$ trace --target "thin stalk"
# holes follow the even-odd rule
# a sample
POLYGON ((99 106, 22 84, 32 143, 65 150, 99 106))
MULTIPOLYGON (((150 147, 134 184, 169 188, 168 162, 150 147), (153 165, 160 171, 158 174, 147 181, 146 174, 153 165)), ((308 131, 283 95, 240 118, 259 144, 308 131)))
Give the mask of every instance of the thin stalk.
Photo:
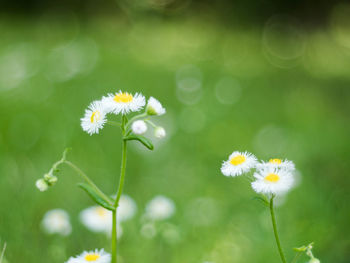
POLYGON ((0 263, 2 263, 4 256, 7 244, 8 243, 4 243, 4 244, 0 258, 0 263))
POLYGON ((97 192, 107 201, 112 205, 112 203, 111 199, 102 192, 97 186, 82 170, 72 163, 69 161, 65 160, 62 162, 66 164, 69 166, 79 174, 93 189, 97 192))
POLYGON ((116 210, 112 211, 112 244, 112 263, 117 262, 117 236, 116 219, 116 210))
POLYGON ((296 254, 291 262, 292 263, 293 263, 297 262, 297 259, 301 256, 302 252, 297 252, 297 254, 296 254))
POLYGON ((126 131, 132 123, 134 121, 140 118, 142 118, 148 116, 146 112, 142 113, 138 115, 137 115, 130 119, 128 123, 126 124, 125 129, 126 131))
POLYGON ((273 194, 270 201, 270 210, 273 227, 275 238, 278 249, 282 262, 285 263, 287 262, 284 254, 282 249, 279 237, 277 230, 276 220, 275 218, 274 209, 273 200, 275 196, 273 194))
MULTIPOLYGON (((119 204, 119 201, 123 191, 125 177, 126 167, 127 142, 127 141, 123 139, 122 142, 122 154, 121 167, 119 184, 116 198, 114 203, 115 211, 113 211, 112 216, 113 216, 112 221, 112 259, 111 263, 117 263, 117 208, 119 204)), ((122 121, 122 127, 121 125, 122 132, 122 136, 124 137, 126 133, 127 124, 128 124, 126 117, 123 114, 122 121)))

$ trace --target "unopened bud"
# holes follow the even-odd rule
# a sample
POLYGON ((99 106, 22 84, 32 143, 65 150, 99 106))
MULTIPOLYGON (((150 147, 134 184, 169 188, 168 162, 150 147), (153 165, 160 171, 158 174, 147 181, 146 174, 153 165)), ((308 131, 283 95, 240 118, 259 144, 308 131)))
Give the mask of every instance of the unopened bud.
POLYGON ((48 183, 43 179, 39 179, 35 182, 37 183, 35 184, 38 189, 43 192, 44 190, 45 192, 48 188, 48 183))

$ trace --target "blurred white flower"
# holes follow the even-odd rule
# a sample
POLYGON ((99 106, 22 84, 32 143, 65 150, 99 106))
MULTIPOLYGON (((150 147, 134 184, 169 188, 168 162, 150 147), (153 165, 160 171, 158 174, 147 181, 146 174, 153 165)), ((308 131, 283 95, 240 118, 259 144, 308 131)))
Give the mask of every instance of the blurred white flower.
POLYGON ((151 223, 147 223, 143 225, 142 226, 140 230, 140 234, 144 237, 148 239, 150 239, 156 236, 157 232, 157 230, 153 222, 151 223))
POLYGON ((104 249, 99 250, 97 249, 94 251, 85 251, 81 254, 75 257, 71 257, 66 263, 84 263, 88 262, 103 263, 110 263, 111 259, 111 258, 110 254, 104 251, 104 249))
POLYGON ((56 233, 65 236, 69 235, 71 233, 72 229, 70 222, 68 213, 65 211, 61 209, 55 209, 47 212, 44 216, 41 224, 45 232, 49 234, 54 234, 56 233))
POLYGON ((235 151, 230 155, 228 160, 223 162, 221 169, 221 172, 226 176, 237 176, 249 171, 250 169, 255 167, 257 162, 257 158, 252 154, 247 152, 241 152, 235 151))
POLYGON ((81 126, 84 131, 91 135, 96 133, 98 134, 100 129, 102 129, 104 125, 107 121, 105 117, 105 113, 102 102, 100 101, 93 101, 89 106, 87 110, 86 108, 85 114, 83 118, 81 118, 81 126))
POLYGON ((259 169, 263 169, 265 167, 273 167, 278 168, 285 169, 289 171, 293 171, 295 170, 295 166, 293 162, 285 159, 285 160, 280 159, 276 158, 274 159, 270 159, 269 162, 264 162, 257 164, 257 168, 259 169))
POLYGON ((134 134, 140 135, 145 133, 147 131, 147 127, 146 123, 142 120, 138 120, 133 122, 131 127, 134 134))
POLYGON ((166 113, 166 111, 165 109, 158 100, 152 97, 150 97, 147 104, 146 111, 148 115, 162 115, 166 113))
POLYGON ((159 126, 155 128, 155 130, 154 134, 156 138, 162 138, 166 136, 166 132, 164 128, 159 126))
POLYGON ((135 215, 137 210, 137 206, 135 202, 131 197, 126 195, 122 195, 119 201, 119 205, 117 209, 117 214, 118 222, 122 222, 126 221, 130 219, 135 215))
POLYGON ((293 185, 294 181, 293 175, 289 171, 272 167, 267 167, 258 170, 254 173, 254 177, 258 180, 252 182, 252 187, 257 193, 270 194, 279 194, 287 192, 293 185))
POLYGON ((48 189, 48 185, 44 179, 39 179, 35 182, 37 183, 35 184, 37 188, 41 191, 46 191, 48 189))
POLYGON ((111 229, 112 221, 112 212, 102 207, 98 206, 92 206, 81 211, 80 215, 80 219, 83 224, 90 230, 94 232, 102 232, 109 233, 107 232, 111 229))
POLYGON ((168 198, 164 196, 159 195, 154 198, 147 204, 146 209, 146 217, 152 220, 163 220, 171 217, 175 212, 175 205, 173 201, 168 198))
POLYGON ((103 97, 102 102, 104 106, 105 109, 108 113, 111 112, 115 114, 119 114, 120 113, 124 115, 130 112, 136 112, 142 109, 145 104, 145 98, 142 94, 138 93, 135 93, 135 95, 129 94, 131 93, 125 92, 120 91, 114 94, 108 94, 108 96, 107 97, 103 97))

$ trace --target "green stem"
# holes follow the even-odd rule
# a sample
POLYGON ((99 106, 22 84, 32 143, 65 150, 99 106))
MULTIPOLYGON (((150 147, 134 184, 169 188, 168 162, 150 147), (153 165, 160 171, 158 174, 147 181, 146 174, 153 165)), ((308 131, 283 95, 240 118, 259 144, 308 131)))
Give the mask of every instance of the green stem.
POLYGON ((7 244, 5 242, 1 253, 0 259, 0 263, 2 263, 4 256, 7 244))
POLYGON ((140 118, 148 116, 146 112, 140 114, 135 116, 129 120, 125 127, 125 130, 127 130, 132 123, 134 121, 140 118))
POLYGON ((297 253, 291 262, 292 263, 298 262, 297 261, 297 259, 301 256, 302 252, 297 252, 297 253))
POLYGON ((273 200, 275 196, 273 194, 270 201, 270 210, 273 227, 275 237, 276 241, 276 242, 281 259, 283 263, 285 263, 287 262, 283 252, 282 249, 280 242, 279 236, 277 230, 276 220, 275 218, 274 209, 273 200))
POLYGON ((112 244, 112 263, 117 262, 117 237, 116 218, 116 210, 112 211, 112 244))
POLYGON ((65 160, 62 162, 66 164, 69 166, 79 174, 93 189, 97 192, 107 201, 112 205, 112 203, 111 199, 102 192, 97 186, 82 170, 72 163, 69 161, 65 160))
MULTIPOLYGON (((117 263, 117 209, 123 190, 125 177, 126 167, 127 142, 127 141, 123 139, 122 142, 122 154, 121 167, 119 184, 116 198, 114 203, 114 207, 116 208, 112 215, 113 216, 112 221, 112 259, 111 263, 117 263)), ((126 133, 126 128, 128 123, 126 118, 123 114, 122 121, 122 125, 121 127, 122 131, 122 135, 124 139, 124 137, 126 133)))

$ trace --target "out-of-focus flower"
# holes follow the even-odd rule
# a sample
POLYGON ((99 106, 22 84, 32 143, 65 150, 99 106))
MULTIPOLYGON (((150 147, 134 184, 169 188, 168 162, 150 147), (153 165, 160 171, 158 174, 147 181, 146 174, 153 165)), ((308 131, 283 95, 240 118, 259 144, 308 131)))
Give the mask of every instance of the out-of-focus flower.
POLYGON ((272 167, 289 170, 289 171, 293 171, 295 170, 295 166, 293 162, 286 159, 284 160, 276 158, 274 159, 270 159, 269 162, 264 162, 257 164, 257 168, 260 169, 264 168, 265 167, 272 167))
POLYGON ((61 209, 55 209, 47 212, 44 216, 42 222, 42 226, 45 232, 49 234, 54 234, 56 233, 65 236, 69 235, 71 233, 72 229, 70 222, 69 216, 67 212, 61 209))
POLYGON ((228 160, 223 162, 221 169, 221 172, 226 176, 237 176, 249 171, 250 169, 254 168, 257 162, 257 158, 252 154, 247 152, 241 152, 235 151, 230 155, 228 160))
POLYGON ((175 206, 174 202, 170 199, 164 196, 159 195, 154 198, 147 204, 146 209, 146 217, 152 220, 163 220, 171 217, 175 212, 175 206))
POLYGON ((103 263, 110 263, 111 259, 111 258, 110 254, 104 251, 104 249, 99 250, 97 249, 94 251, 85 251, 81 254, 75 257, 71 257, 66 263, 84 263, 88 262, 103 263))
POLYGON ((166 113, 166 111, 165 109, 160 102, 156 99, 152 97, 150 97, 147 104, 146 109, 146 113, 149 115, 162 115, 166 113))
POLYGON ((166 132, 164 128, 159 126, 155 128, 155 130, 154 134, 156 138, 164 138, 166 136, 166 132))
POLYGON ((107 232, 111 229, 112 221, 112 212, 102 207, 98 206, 93 206, 83 210, 80 214, 80 219, 83 224, 90 230, 94 232, 102 232, 109 233, 107 232))
POLYGON ((81 126, 84 131, 91 135, 96 133, 98 134, 100 129, 102 129, 104 125, 107 121, 105 117, 105 113, 102 102, 100 101, 93 101, 89 106, 87 110, 86 108, 85 114, 83 118, 81 118, 81 126))
POLYGON ((38 179, 35 184, 37 188, 41 191, 46 191, 48 188, 49 187, 47 183, 44 179, 38 179))
POLYGON ((288 191, 293 185, 294 181, 292 173, 286 170, 272 167, 267 167, 258 170, 254 173, 254 177, 258 180, 252 182, 252 187, 257 193, 270 194, 280 194, 288 191))
POLYGON ((147 127, 146 123, 142 120, 138 120, 133 122, 131 127, 134 134, 140 135, 145 133, 147 131, 147 127))
POLYGON ((142 94, 138 93, 135 93, 135 95, 129 94, 131 93, 125 92, 120 91, 114 94, 108 94, 108 96, 103 98, 102 101, 103 104, 105 109, 108 113, 111 112, 115 114, 119 114, 120 113, 124 115, 130 112, 136 112, 140 110, 144 107, 145 103, 145 98, 142 94))
POLYGON ((119 201, 119 205, 117 209, 117 214, 118 222, 123 222, 128 220, 132 218, 135 214, 137 210, 137 206, 135 202, 131 197, 126 195, 122 195, 119 201))

